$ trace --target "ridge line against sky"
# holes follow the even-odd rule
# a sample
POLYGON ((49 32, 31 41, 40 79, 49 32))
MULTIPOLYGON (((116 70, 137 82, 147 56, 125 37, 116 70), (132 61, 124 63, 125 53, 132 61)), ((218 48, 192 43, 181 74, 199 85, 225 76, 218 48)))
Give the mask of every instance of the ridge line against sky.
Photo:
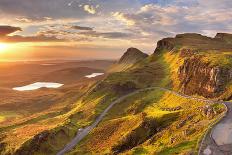
POLYGON ((0 42, 7 43, 8 48, 4 51, 0 53, 0 60, 41 59, 94 59, 119 58, 128 47, 136 47, 147 53, 152 53, 158 40, 165 37, 171 37, 179 33, 194 32, 210 36, 214 36, 218 32, 232 32, 232 0, 133 0, 61 0, 40 0, 38 1, 26 0, 0 0, 0 42))

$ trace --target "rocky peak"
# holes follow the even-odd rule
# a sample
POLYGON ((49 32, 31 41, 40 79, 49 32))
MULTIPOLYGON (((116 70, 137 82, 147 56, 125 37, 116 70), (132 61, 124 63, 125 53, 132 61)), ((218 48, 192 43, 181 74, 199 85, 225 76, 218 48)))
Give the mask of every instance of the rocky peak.
POLYGON ((118 63, 135 63, 146 58, 147 56, 148 58, 148 54, 146 54, 142 52, 136 48, 131 48, 127 49, 127 50, 121 58, 118 63))
POLYGON ((124 71, 130 68, 135 64, 140 61, 143 60, 149 56, 150 55, 146 54, 135 48, 129 48, 120 59, 120 60, 109 69, 108 72, 119 72, 124 71))
POLYGON ((218 40, 226 41, 228 43, 232 43, 232 34, 226 33, 217 33, 215 37, 215 39, 220 39, 218 40))
POLYGON ((232 34, 226 33, 217 33, 215 37, 215 38, 219 38, 222 39, 226 37, 231 37, 232 39, 232 34))
POLYGON ((174 39, 172 38, 167 38, 163 39, 157 42, 157 47, 155 51, 155 53, 163 49, 173 50, 171 49, 173 49, 175 44, 174 43, 174 39))
POLYGON ((209 37, 201 35, 202 34, 192 33, 186 33, 182 34, 179 34, 172 38, 165 38, 159 41, 158 40, 156 51, 155 49, 155 53, 156 53, 164 49, 171 51, 172 50, 176 48, 174 47, 185 47, 190 49, 209 50, 215 50, 228 49, 232 49, 232 35, 230 34, 226 34, 220 33, 214 38, 209 37))
POLYGON ((165 38, 157 42, 157 47, 155 51, 155 53, 158 52, 163 49, 169 50, 173 50, 175 47, 176 46, 182 45, 187 46, 192 46, 196 44, 199 44, 199 42, 208 41, 213 39, 208 37, 200 34, 194 33, 185 33, 183 34, 178 34, 173 38, 165 38))

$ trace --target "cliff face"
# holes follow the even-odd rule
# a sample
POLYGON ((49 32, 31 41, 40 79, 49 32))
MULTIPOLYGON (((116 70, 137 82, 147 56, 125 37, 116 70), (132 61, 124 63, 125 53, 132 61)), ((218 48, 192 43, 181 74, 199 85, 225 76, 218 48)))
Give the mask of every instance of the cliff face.
MULTIPOLYGON (((155 51, 155 54, 160 52, 164 50, 172 54, 178 56, 178 60, 183 62, 178 68, 176 73, 173 73, 179 78, 174 80, 179 80, 179 86, 177 86, 182 92, 186 94, 191 95, 197 94, 206 97, 218 97, 226 90, 226 86, 232 81, 232 72, 231 65, 224 65, 220 62, 224 61, 229 62, 226 64, 231 64, 232 51, 232 44, 229 42, 232 35, 219 33, 213 38, 208 37, 197 34, 182 34, 178 35, 174 38, 166 38, 161 40, 157 43, 157 47, 155 51), (229 52, 224 53, 225 50, 229 52), (217 63, 214 63, 216 59, 217 63), (208 61, 203 61, 206 59, 208 61)), ((177 62, 173 62, 173 64, 177 64, 177 62)))
POLYGON ((196 94, 201 95, 205 97, 215 97, 220 95, 225 89, 226 84, 232 80, 232 69, 225 68, 217 66, 212 67, 208 64, 203 62, 198 58, 187 58, 182 66, 179 67, 178 71, 178 75, 180 82, 180 90, 186 94, 196 94))
POLYGON ((172 50, 174 47, 174 43, 172 38, 166 38, 164 39, 163 39, 157 42, 157 46, 155 52, 155 53, 159 51, 160 50, 165 49, 172 50))
POLYGON ((231 43, 232 41, 232 34, 224 33, 216 33, 218 34, 214 37, 217 39, 218 39, 228 42, 226 43, 231 43))

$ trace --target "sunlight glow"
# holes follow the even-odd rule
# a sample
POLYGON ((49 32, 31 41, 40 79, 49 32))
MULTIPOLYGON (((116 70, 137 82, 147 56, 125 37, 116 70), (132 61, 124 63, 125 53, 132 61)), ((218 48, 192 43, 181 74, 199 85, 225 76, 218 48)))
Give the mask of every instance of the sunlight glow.
POLYGON ((1 43, 0 44, 0 52, 2 52, 6 50, 8 46, 7 44, 1 43))

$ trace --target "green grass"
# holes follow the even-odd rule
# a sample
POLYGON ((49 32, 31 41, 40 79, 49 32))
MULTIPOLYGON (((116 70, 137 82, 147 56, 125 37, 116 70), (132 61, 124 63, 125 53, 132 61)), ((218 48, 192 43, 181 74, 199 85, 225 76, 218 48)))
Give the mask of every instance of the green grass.
POLYGON ((230 68, 232 65, 232 52, 226 52, 220 51, 222 52, 209 51, 205 51, 207 52, 202 52, 202 54, 200 54, 202 57, 202 62, 209 63, 210 66, 218 66, 226 68, 230 68))
MULTIPOLYGON (((140 93, 129 97, 114 106, 96 128, 72 151, 68 154, 108 154, 112 153, 112 148, 123 146, 129 146, 125 149, 122 149, 124 154, 133 154, 137 155, 158 153, 163 155, 167 154, 184 153, 194 151, 198 140, 204 133, 206 126, 210 124, 212 120, 204 116, 198 109, 203 108, 207 103, 184 98, 165 91, 155 90, 140 93), (167 110, 181 106, 180 110, 167 110), (177 129, 178 125, 185 120, 185 123, 177 129), (193 130, 189 135, 185 135, 186 131, 193 130), (176 138, 174 142, 170 142, 171 138, 176 138), (132 138, 134 143, 132 145, 129 143, 132 138), (157 130, 153 129, 155 123, 157 130)), ((178 75, 178 70, 186 58, 180 56, 180 51, 185 48, 199 51, 189 57, 200 56, 202 62, 207 63, 211 66, 231 67, 231 53, 226 51, 219 53, 217 49, 223 47, 224 44, 211 45, 211 39, 197 35, 184 37, 180 36, 176 41, 170 40, 176 44, 172 52, 164 49, 135 64, 131 64, 128 66, 119 66, 128 68, 120 72, 111 73, 94 88, 71 105, 65 104, 69 107, 66 111, 61 113, 57 112, 44 114, 7 128, 10 134, 17 133, 24 134, 23 129, 28 129, 31 125, 33 130, 39 128, 33 126, 38 126, 43 129, 34 131, 27 139, 23 139, 22 149, 29 150, 36 141, 32 138, 37 134, 47 129, 49 134, 48 139, 39 145, 39 150, 35 151, 35 155, 44 152, 52 154, 59 150, 74 137, 77 130, 91 124, 101 112, 107 108, 111 102, 122 96, 135 90, 154 86, 172 88, 178 91, 180 83, 178 75)), ((216 104, 212 106, 218 113, 214 119, 225 109, 220 105, 216 104)), ((0 114, 0 122, 5 120, 6 116, 0 114)), ((230 92, 224 96, 231 97, 230 92)), ((25 134, 20 137, 25 138, 25 134)), ((8 143, 12 142, 13 137, 8 143)))
POLYGON ((12 111, 3 111, 1 112, 0 113, 0 122, 2 122, 8 119, 17 118, 23 117, 21 115, 12 111))
POLYGON ((144 155, 148 154, 148 151, 146 149, 142 148, 136 148, 135 150, 134 148, 133 155, 144 155))
POLYGON ((0 132, 1 131, 12 129, 23 126, 29 124, 31 124, 39 122, 43 120, 45 120, 49 118, 53 118, 54 117, 62 114, 62 112, 53 112, 51 113, 50 113, 38 116, 38 117, 27 120, 21 123, 16 123, 12 125, 8 126, 7 126, 0 128, 0 132))
POLYGON ((6 119, 5 118, 4 116, 0 116, 0 122, 2 122, 6 119))
POLYGON ((178 154, 183 153, 188 151, 192 151, 190 150, 194 149, 195 146, 197 142, 195 141, 185 141, 187 142, 183 142, 173 147, 169 147, 164 149, 158 153, 156 154, 159 155, 165 155, 178 154))

